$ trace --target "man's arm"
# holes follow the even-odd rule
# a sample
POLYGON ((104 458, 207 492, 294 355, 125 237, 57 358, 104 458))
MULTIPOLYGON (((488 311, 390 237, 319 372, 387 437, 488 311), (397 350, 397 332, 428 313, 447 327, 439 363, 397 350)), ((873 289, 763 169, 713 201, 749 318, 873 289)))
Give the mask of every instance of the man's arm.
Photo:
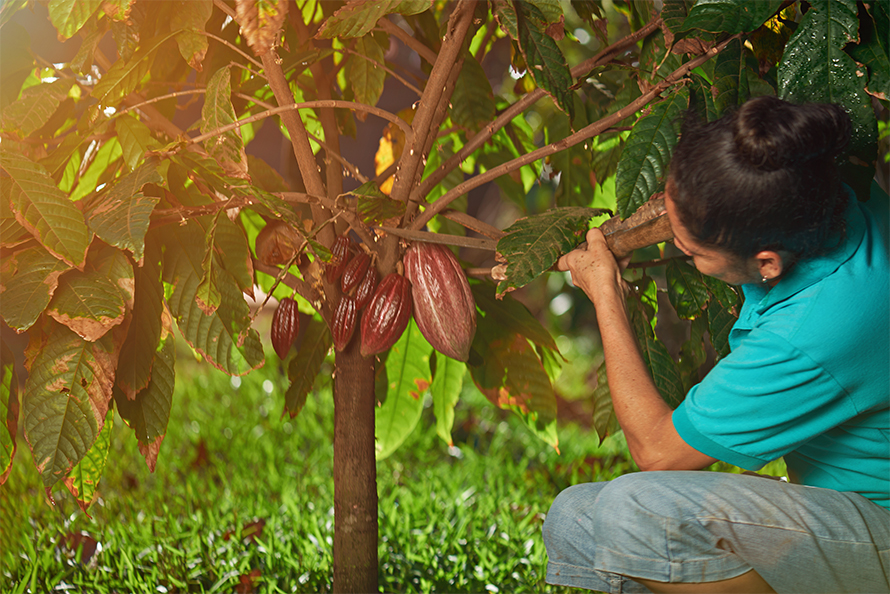
POLYGON ((626 305, 624 283, 620 275, 626 262, 619 264, 608 249, 602 234, 597 228, 587 233, 587 248, 575 250, 559 259, 558 269, 571 271, 573 283, 585 292, 594 304, 603 345, 610 391, 617 419, 625 434, 632 458, 642 470, 675 470, 704 468, 717 460, 687 445, 677 432, 672 421, 672 411, 660 395, 641 356, 631 325, 626 305))

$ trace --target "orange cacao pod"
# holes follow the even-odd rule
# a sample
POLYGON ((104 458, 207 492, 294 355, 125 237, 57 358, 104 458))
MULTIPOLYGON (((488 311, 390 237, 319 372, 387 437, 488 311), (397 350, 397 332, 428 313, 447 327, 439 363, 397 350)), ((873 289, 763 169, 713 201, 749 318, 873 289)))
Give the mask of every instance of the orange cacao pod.
POLYGON ((374 293, 362 317, 361 328, 361 354, 365 357, 383 352, 391 347, 400 337, 406 328, 412 314, 412 303, 410 283, 406 277, 396 273, 389 273, 380 283, 374 293))
POLYGON ((343 273, 352 256, 351 247, 351 240, 346 236, 338 236, 332 248, 332 257, 329 263, 325 264, 325 273, 327 281, 332 284, 338 281, 343 273))
POLYGON ((284 359, 296 338, 299 331, 299 314, 297 302, 290 298, 283 298, 280 302, 273 316, 271 328, 271 341, 274 349, 279 358, 284 359))
POLYGON ((456 360, 467 361, 476 329, 476 308, 473 296, 463 271, 450 249, 442 245, 418 242, 408 248, 404 257, 405 273, 411 283, 415 319, 420 330, 429 343, 438 351, 456 360))
POLYGON ((357 310, 362 310, 369 301, 377 285, 378 275, 375 267, 370 265, 363 279, 356 289, 355 296, 356 306, 357 310))
POLYGON ((355 328, 357 316, 357 311, 355 299, 348 295, 343 295, 334 311, 332 323, 332 335, 333 343, 337 351, 342 351, 349 343, 353 335, 355 328))
POLYGON ((369 268, 371 261, 371 256, 363 251, 361 251, 349 261, 344 270, 341 279, 341 288, 344 293, 351 293, 353 289, 360 284, 369 268))

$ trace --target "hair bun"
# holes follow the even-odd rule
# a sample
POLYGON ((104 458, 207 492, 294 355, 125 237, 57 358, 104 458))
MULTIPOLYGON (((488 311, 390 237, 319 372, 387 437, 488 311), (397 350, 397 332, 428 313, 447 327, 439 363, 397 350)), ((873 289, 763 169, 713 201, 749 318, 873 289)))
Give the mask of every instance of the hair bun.
POLYGON ((733 135, 736 147, 741 157, 754 168, 764 171, 773 171, 818 158, 833 159, 846 146, 850 136, 850 119, 841 107, 831 104, 815 104, 795 105, 771 96, 762 96, 746 102, 733 116, 733 135))

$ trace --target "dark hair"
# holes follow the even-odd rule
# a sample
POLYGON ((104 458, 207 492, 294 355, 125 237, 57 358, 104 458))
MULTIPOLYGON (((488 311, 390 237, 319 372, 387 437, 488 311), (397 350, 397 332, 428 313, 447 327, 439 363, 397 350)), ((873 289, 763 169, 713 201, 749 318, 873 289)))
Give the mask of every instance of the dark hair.
POLYGON ((812 256, 830 248, 828 238, 843 232, 847 196, 838 179, 835 158, 848 142, 850 134, 850 119, 840 107, 830 104, 795 105, 771 96, 762 96, 747 101, 736 111, 714 122, 702 124, 688 117, 670 165, 671 195, 681 221, 698 241, 746 258, 764 249, 788 251, 797 257, 812 256))

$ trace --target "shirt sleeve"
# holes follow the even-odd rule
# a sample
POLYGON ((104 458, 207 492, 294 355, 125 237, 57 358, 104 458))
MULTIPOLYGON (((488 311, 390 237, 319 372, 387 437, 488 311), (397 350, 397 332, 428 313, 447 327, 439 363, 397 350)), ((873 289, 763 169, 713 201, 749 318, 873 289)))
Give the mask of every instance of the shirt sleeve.
POLYGON ((673 413, 674 426, 686 443, 705 454, 746 469, 755 470, 795 449, 810 439, 855 416, 857 412, 844 391, 832 377, 809 357, 780 337, 764 329, 756 329, 749 332, 736 349, 717 364, 701 383, 692 388, 684 401, 673 413))

